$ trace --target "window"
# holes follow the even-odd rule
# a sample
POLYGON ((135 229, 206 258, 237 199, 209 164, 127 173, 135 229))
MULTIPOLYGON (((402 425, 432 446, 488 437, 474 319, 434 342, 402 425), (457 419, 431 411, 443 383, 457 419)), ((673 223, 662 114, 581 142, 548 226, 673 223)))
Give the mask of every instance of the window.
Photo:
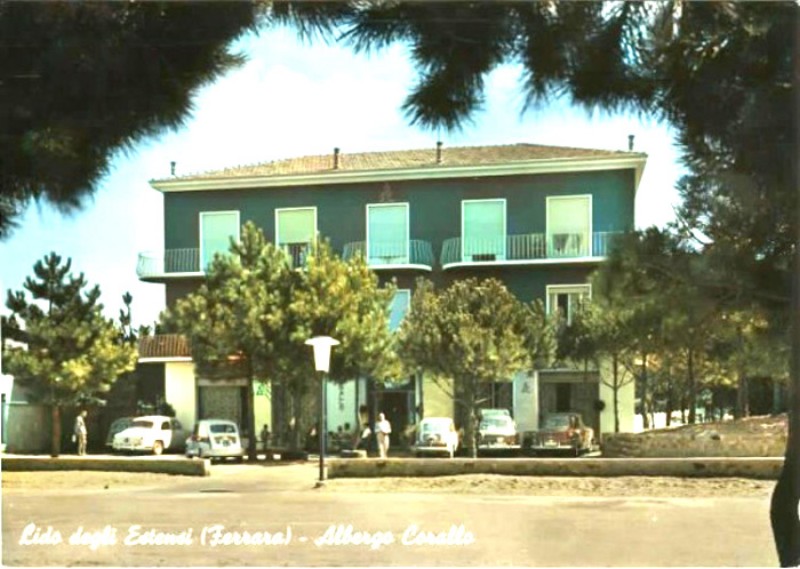
POLYGON ((395 293, 391 306, 389 324, 390 331, 394 331, 398 329, 409 308, 410 302, 410 290, 404 289, 398 289, 395 293))
POLYGON ((222 211, 218 212, 200 212, 200 250, 201 270, 206 271, 216 254, 227 254, 230 250, 230 242, 231 238, 238 242, 240 234, 240 220, 238 211, 222 211))
POLYGON ((581 257, 590 255, 592 204, 590 195, 580 196, 547 197, 547 231, 548 257, 581 257))
MULTIPOLYGON (((570 383, 558 383, 555 385, 556 389, 556 412, 566 412, 571 410, 572 386, 570 383)), ((572 417, 564 417, 568 422, 569 428, 574 428, 573 426, 574 418, 572 417)))
POLYGON ((317 235, 317 224, 316 207, 304 208, 276 209, 276 244, 286 252, 290 259, 291 266, 296 267, 304 265, 306 256, 317 235))
POLYGON ((492 261, 505 259, 506 253, 506 199, 493 199, 491 200, 463 200, 462 205, 462 261, 492 261))
POLYGON ((369 264, 407 264, 409 260, 409 205, 404 203, 396 204, 375 204, 367 205, 367 259, 369 264))
POLYGON ((573 315, 583 299, 587 299, 591 297, 591 285, 553 285, 547 286, 547 310, 548 314, 559 314, 561 318, 565 319, 567 324, 571 323, 573 315))

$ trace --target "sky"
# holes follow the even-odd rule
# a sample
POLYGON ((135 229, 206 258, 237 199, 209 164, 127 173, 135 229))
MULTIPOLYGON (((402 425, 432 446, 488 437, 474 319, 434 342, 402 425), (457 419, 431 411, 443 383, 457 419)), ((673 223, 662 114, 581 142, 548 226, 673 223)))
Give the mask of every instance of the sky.
POLYGON ((403 46, 398 45, 369 55, 354 55, 346 46, 301 42, 291 29, 277 28, 242 37, 232 48, 246 54, 250 61, 197 92, 191 117, 182 128, 137 143, 131 151, 115 154, 111 171, 99 185, 96 193, 76 214, 64 215, 45 203, 31 205, 22 218, 20 228, 0 244, 0 287, 3 291, 1 313, 9 313, 5 305, 6 289, 20 290, 36 261, 52 251, 71 259, 73 272, 83 272, 90 284, 99 284, 107 315, 117 318, 125 291, 133 295, 133 324, 153 324, 164 307, 164 285, 139 282, 135 271, 139 252, 163 250, 163 196, 148 184, 149 180, 169 177, 171 161, 175 161, 177 175, 306 155, 330 153, 338 146, 342 153, 434 147, 439 137, 446 146, 459 146, 528 143, 626 151, 629 133, 635 135, 635 150, 649 154, 638 192, 635 212, 637 228, 671 222, 678 199, 674 187, 682 172, 671 128, 645 117, 584 111, 561 100, 523 112, 524 98, 520 92, 521 68, 511 65, 500 67, 487 78, 485 107, 458 133, 436 133, 409 125, 400 106, 417 77, 403 46))

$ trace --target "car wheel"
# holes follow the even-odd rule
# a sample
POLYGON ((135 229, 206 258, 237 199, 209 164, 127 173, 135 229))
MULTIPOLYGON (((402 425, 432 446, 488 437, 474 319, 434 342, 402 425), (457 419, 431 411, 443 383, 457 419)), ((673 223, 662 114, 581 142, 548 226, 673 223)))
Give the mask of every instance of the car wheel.
POLYGON ((162 454, 164 450, 163 443, 160 441, 155 441, 153 445, 152 453, 157 456, 162 454))

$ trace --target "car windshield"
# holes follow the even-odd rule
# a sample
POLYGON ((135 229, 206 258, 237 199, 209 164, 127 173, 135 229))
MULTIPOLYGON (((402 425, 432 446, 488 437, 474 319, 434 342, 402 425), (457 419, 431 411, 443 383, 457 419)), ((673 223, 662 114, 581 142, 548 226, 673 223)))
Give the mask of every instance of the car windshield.
POLYGON ((421 425, 421 431, 425 433, 434 432, 440 432, 448 430, 449 424, 445 422, 423 422, 421 425))
POLYGON ((553 415, 545 418, 544 424, 544 428, 564 428, 569 427, 570 423, 570 415, 553 415))
POLYGON ((224 433, 229 433, 233 434, 237 431, 233 425, 226 424, 212 424, 210 427, 210 432, 215 434, 224 433))
POLYGON ((146 420, 134 420, 131 424, 132 427, 139 427, 143 428, 152 429, 154 424, 152 421, 146 420))
POLYGON ((480 428, 499 427, 510 427, 513 422, 511 418, 506 416, 498 415, 486 417, 480 421, 480 428))

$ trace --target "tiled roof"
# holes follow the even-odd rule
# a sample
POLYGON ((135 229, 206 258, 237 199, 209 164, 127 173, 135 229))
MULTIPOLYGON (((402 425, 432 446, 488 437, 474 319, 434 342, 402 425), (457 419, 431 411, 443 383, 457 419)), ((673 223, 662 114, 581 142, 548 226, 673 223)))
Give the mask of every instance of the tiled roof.
POLYGON ((140 359, 149 358, 191 357, 190 343, 184 336, 177 334, 163 334, 152 336, 146 336, 139 339, 138 350, 140 359))
POLYGON ((334 153, 293 158, 258 164, 232 167, 221 170, 170 178, 166 180, 207 180, 243 177, 263 177, 320 174, 348 171, 366 171, 395 170, 460 166, 464 167, 503 164, 553 159, 612 158, 645 156, 640 153, 632 152, 550 146, 522 143, 510 145, 441 148, 441 162, 437 164, 437 149, 433 147, 424 149, 353 153, 341 152, 338 157, 338 168, 334 168, 334 153))

